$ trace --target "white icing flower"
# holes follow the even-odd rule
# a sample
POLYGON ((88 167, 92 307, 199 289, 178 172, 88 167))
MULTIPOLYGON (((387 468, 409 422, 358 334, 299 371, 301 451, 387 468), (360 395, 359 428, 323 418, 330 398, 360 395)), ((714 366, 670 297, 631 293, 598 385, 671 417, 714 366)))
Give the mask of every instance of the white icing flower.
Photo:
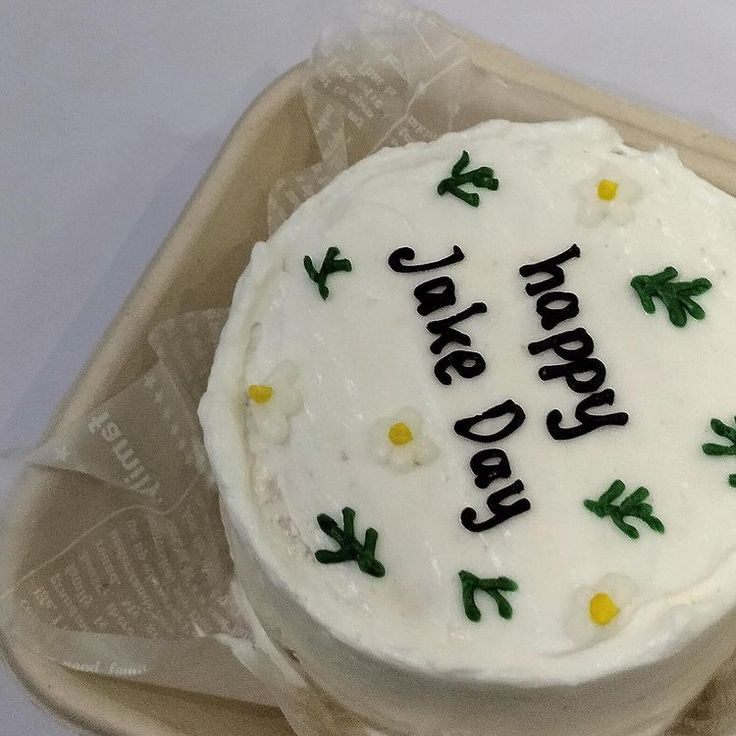
POLYGON ((407 472, 420 465, 429 464, 438 456, 439 450, 435 443, 424 435, 422 427, 423 421, 420 413, 409 407, 404 407, 391 417, 383 418, 375 422, 371 431, 371 443, 375 456, 380 463, 387 464, 396 472, 407 472))
POLYGON ((620 574, 612 573, 603 577, 593 584, 580 586, 573 592, 567 627, 570 638, 582 645, 589 645, 599 640, 613 635, 622 629, 631 615, 632 607, 637 591, 636 586, 630 578, 620 574))
POLYGON ((634 218, 634 204, 642 198, 643 190, 639 183, 632 179, 623 175, 614 167, 604 167, 599 172, 597 176, 580 182, 577 189, 582 200, 578 213, 578 220, 582 225, 593 226, 597 225, 607 218, 618 225, 625 225, 634 218))
POLYGON ((296 384, 298 373, 298 367, 291 361, 282 361, 272 371, 264 384, 249 384, 247 391, 247 404, 249 417, 253 428, 262 438, 273 443, 283 443, 288 439, 290 428, 289 418, 299 412, 303 405, 303 398, 296 384))

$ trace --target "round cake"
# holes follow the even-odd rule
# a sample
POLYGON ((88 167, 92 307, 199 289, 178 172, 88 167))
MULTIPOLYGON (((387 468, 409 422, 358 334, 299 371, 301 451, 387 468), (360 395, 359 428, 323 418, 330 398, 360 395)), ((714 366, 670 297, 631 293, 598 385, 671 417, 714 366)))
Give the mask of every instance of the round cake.
POLYGON ((238 579, 272 644, 295 660, 320 692, 378 732, 451 736, 624 736, 661 733, 736 647, 736 348, 736 202, 685 168, 671 149, 645 153, 627 147, 607 123, 591 119, 535 124, 494 121, 428 143, 381 151, 350 168, 298 209, 267 243, 258 244, 237 288, 199 413, 231 533, 238 579))

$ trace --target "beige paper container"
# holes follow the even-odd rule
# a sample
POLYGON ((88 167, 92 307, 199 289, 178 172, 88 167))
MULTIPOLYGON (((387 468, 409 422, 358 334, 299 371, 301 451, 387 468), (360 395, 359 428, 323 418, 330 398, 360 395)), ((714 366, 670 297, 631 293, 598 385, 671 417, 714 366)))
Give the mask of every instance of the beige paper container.
MULTIPOLYGON (((64 429, 132 382, 154 363, 155 357, 145 337, 157 323, 185 312, 213 306, 228 306, 234 283, 246 264, 251 244, 267 236, 267 198, 274 181, 289 171, 305 168, 319 159, 300 91, 303 67, 297 66, 266 89, 239 121, 180 218, 102 340, 85 369, 57 411, 48 432, 64 429)), ((288 736, 290 730, 277 710, 225 699, 204 696, 70 671, 22 648, 0 640, 0 646, 9 663, 37 702, 74 726, 94 733, 127 736, 227 736, 235 735, 288 736)), ((489 99, 493 100, 492 116, 517 120, 535 120, 597 115, 612 122, 630 145, 646 149, 663 143, 675 147, 686 164, 717 186, 736 196, 736 145, 692 125, 639 108, 560 77, 529 63, 505 49, 465 36, 479 70, 477 84, 488 86, 489 99)), ((44 521, 52 511, 53 490, 44 474, 31 470, 25 475, 9 526, 16 532, 6 543, 12 568, 12 557, 46 559, 44 521)), ((54 475, 54 483, 75 483, 74 476, 54 475)))

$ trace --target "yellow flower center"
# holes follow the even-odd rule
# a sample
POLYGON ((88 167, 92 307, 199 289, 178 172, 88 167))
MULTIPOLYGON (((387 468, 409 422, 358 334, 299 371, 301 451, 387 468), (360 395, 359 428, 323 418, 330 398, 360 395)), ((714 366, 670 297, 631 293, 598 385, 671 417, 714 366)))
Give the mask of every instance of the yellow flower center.
POLYGON ((257 385, 256 384, 248 386, 248 395, 251 400, 259 404, 264 404, 270 401, 273 395, 273 388, 268 385, 257 385))
POLYGON ((618 182, 606 179, 601 179, 598 184, 597 193, 599 199, 606 201, 612 201, 617 195, 619 186, 618 182))
POLYGON ((396 446, 402 446, 410 443, 413 439, 413 434, 409 426, 402 422, 397 422, 390 427, 388 434, 389 439, 392 444, 396 446))
POLYGON ((594 624, 601 626, 605 626, 611 623, 617 617, 620 612, 619 608, 608 594, 599 592, 590 599, 589 606, 589 615, 594 624))

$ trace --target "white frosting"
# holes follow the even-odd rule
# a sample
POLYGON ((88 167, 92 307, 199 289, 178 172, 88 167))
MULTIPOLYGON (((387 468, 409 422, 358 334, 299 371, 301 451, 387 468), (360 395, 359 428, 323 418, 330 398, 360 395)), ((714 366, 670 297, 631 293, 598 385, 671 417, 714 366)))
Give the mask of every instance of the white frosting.
POLYGON ((708 427, 712 416, 727 421, 735 414, 733 325, 736 312, 736 203, 689 171, 669 149, 646 154, 626 147, 612 128, 598 120, 528 125, 494 121, 438 140, 380 152, 351 168, 298 210, 267 244, 258 244, 237 289, 200 411, 209 453, 237 544, 236 563, 255 610, 275 643, 294 654, 313 681, 355 714, 401 733, 522 736, 543 727, 545 735, 655 733, 693 696, 736 644, 736 493, 728 484, 736 459, 707 457, 701 444, 720 440, 708 427), (561 362, 551 351, 531 357, 527 344, 577 326, 589 331, 616 396, 612 411, 627 411, 629 422, 568 441, 552 440, 544 422, 549 410, 560 408, 568 425, 581 398, 560 379, 540 381, 538 368, 561 362), (510 397, 525 409, 526 422, 496 446, 507 452, 513 475, 480 491, 468 462, 483 446, 455 434, 454 421, 479 413, 510 397), (459 325, 488 363, 482 375, 443 386, 435 379, 427 321, 455 313, 479 300, 489 309, 459 325), (288 417, 288 439, 280 444, 249 431, 248 385, 263 383, 284 360, 297 365, 302 410, 288 417), (707 276, 714 287, 697 299, 707 317, 676 329, 660 301, 653 316, 645 313, 629 281, 673 265, 686 280, 707 276), (580 315, 545 331, 518 267, 559 254, 576 242, 582 256, 564 263, 564 287, 579 297, 580 315), (355 508, 358 539, 370 525, 379 531, 377 556, 388 572, 380 579, 362 573, 354 562, 322 566, 314 558, 315 550, 336 548, 315 522, 321 512, 339 519, 343 506, 355 508), (630 492, 644 485, 666 533, 658 534, 636 519, 637 541, 583 507, 583 499, 596 499, 619 477, 630 492), (421 439, 435 449, 426 459, 400 468, 376 454, 375 427, 406 407, 421 415, 421 439), (532 510, 487 531, 472 534, 460 524, 460 511, 470 505, 487 519, 486 496, 519 478, 532 510), (470 167, 491 166, 501 183, 498 192, 481 190, 478 209, 435 190, 465 148, 471 155, 470 167), (472 623, 463 612, 458 574, 463 568, 483 577, 509 576, 520 588, 506 595, 514 610, 511 621, 499 617, 490 596, 475 594, 483 619, 472 623), (426 317, 418 316, 413 290, 419 283, 443 274, 453 278, 458 304, 426 317), (465 253, 463 262, 419 274, 395 273, 386 262, 392 250, 409 244, 421 263, 446 257, 456 243, 465 253), (318 267, 331 244, 352 261, 353 271, 328 277, 329 297, 323 301, 301 263, 307 253, 318 267), (615 627, 596 627, 586 614, 586 601, 612 578, 623 585, 615 627), (610 212, 594 197, 601 177, 621 181, 621 195, 610 212))

